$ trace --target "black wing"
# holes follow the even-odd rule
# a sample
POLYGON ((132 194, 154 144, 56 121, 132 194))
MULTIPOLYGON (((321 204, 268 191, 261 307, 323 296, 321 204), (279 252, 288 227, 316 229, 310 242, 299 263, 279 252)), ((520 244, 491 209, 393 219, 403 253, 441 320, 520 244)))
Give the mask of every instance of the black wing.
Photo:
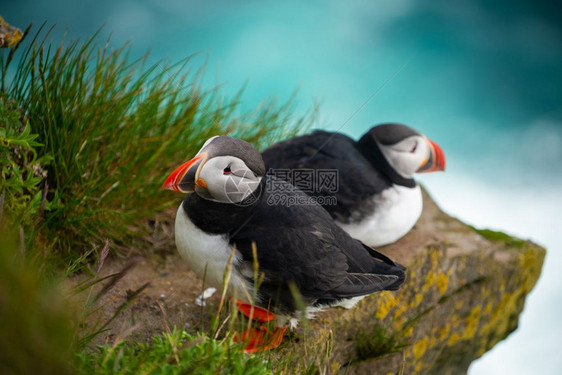
POLYGON ((365 203, 375 195, 391 186, 391 182, 362 155, 355 146, 356 142, 343 134, 320 131, 316 131, 311 134, 290 139, 279 143, 269 148, 262 153, 267 169, 314 169, 319 170, 330 169, 339 171, 337 193, 318 185, 313 190, 307 194, 315 196, 336 196, 337 204, 324 206, 334 219, 347 222, 352 212, 365 210, 370 213, 374 212, 374 207, 365 207, 365 203))
MULTIPOLYGON (((252 242, 256 243, 260 271, 265 277, 259 292, 267 297, 272 304, 288 309, 294 309, 293 297, 288 287, 292 282, 298 289, 306 303, 311 303, 320 299, 325 300, 346 298, 368 294, 387 289, 395 289, 396 284, 404 275, 403 270, 396 267, 375 259, 359 241, 353 239, 337 226, 323 208, 315 204, 303 205, 272 205, 267 203, 270 192, 266 192, 252 219, 241 228, 237 228, 232 234, 231 240, 243 256, 243 260, 250 269, 252 262, 252 242)), ((286 182, 286 190, 278 195, 307 197, 304 194, 286 182)))

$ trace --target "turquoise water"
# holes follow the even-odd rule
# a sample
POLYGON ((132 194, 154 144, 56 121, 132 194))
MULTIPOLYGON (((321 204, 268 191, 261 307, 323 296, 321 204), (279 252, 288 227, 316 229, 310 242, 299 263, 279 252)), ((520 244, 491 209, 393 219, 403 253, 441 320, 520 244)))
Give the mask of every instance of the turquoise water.
POLYGON ((547 247, 548 253, 541 279, 528 300, 517 331, 470 367, 470 374, 555 374, 562 366, 557 346, 562 329, 562 281, 557 272, 562 266, 562 242, 559 236, 562 202, 562 28, 561 6, 551 1, 449 1, 417 2, 408 0, 339 2, 195 1, 168 0, 160 1, 20 1, 2 2, 0 14, 13 24, 23 27, 32 21, 37 25, 45 20, 58 25, 54 39, 67 29, 70 38, 87 38, 105 22, 102 37, 111 34, 114 46, 131 40, 134 54, 140 55, 150 49, 155 60, 165 58, 175 61, 200 51, 198 61, 207 60, 206 85, 223 84, 223 93, 233 94, 247 82, 243 106, 250 109, 267 96, 275 96, 284 101, 298 88, 297 112, 303 112, 317 101, 322 105, 318 126, 344 132, 356 137, 374 124, 387 121, 403 122, 419 129, 442 146, 447 156, 447 173, 423 176, 421 180, 444 210, 476 226, 498 229, 535 241, 547 247))

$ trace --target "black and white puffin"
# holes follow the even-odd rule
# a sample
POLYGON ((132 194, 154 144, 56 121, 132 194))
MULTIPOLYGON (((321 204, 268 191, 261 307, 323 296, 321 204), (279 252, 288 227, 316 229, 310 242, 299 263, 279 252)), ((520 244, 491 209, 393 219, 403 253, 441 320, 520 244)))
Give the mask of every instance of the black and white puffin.
MULTIPOLYGON (((351 237, 333 222, 329 214, 319 205, 272 205, 268 199, 271 194, 280 194, 288 198, 308 198, 308 196, 289 183, 267 175, 262 157, 254 147, 245 141, 224 136, 215 136, 206 142, 196 156, 176 169, 165 181, 163 188, 188 194, 176 213, 175 238, 178 251, 194 271, 210 285, 222 290, 223 277, 233 250, 229 292, 240 300, 238 304, 243 313, 250 303, 277 314, 278 329, 274 335, 279 339, 272 347, 279 344, 287 322, 292 323, 296 308, 291 287, 296 286, 309 311, 329 306, 351 307, 358 299, 372 293, 384 290, 396 290, 404 283, 406 268, 351 237), (259 273, 264 276, 254 301, 251 296, 254 289, 254 267, 253 246, 257 251, 259 273), (283 188, 269 191, 267 183, 270 179, 283 188)), ((244 332, 242 336, 247 338, 260 332, 244 332)), ((250 345, 259 346, 261 338, 256 338, 250 345)))
POLYGON ((353 237, 360 240, 369 246, 377 247, 395 242, 407 233, 415 224, 422 212, 422 200, 421 189, 413 178, 414 173, 441 171, 445 169, 445 156, 440 146, 415 130, 402 124, 384 124, 373 127, 357 141, 343 134, 320 131, 280 142, 265 150, 262 154, 267 168, 275 171, 283 171, 282 176, 291 176, 285 171, 316 170, 320 173, 324 170, 338 170, 338 186, 336 191, 318 187, 306 192, 319 198, 336 197, 335 201, 324 199, 317 200, 328 211, 337 224, 353 237))

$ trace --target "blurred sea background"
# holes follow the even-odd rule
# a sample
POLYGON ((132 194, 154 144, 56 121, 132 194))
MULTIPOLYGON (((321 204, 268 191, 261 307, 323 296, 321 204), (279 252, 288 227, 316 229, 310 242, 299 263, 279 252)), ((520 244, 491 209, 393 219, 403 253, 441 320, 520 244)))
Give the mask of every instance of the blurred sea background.
POLYGON ((140 57, 150 50, 150 60, 175 62, 198 52, 195 61, 206 65, 203 81, 205 88, 221 85, 221 93, 233 96, 245 84, 241 108, 252 109, 266 97, 277 96, 282 103, 297 90, 295 112, 301 114, 318 102, 321 110, 315 126, 343 132, 357 138, 376 123, 402 122, 419 130, 441 145, 447 155, 447 171, 418 177, 443 210, 478 228, 491 228, 537 242, 548 249, 540 281, 528 298, 518 330, 470 366, 469 374, 558 374, 562 366, 559 345, 562 332, 562 238, 562 16, 562 3, 557 0, 478 0, 416 2, 412 0, 369 1, 288 1, 80 0, 1 0, 0 14, 11 24, 24 29, 32 21, 36 28, 45 21, 57 25, 51 36, 57 43, 66 31, 68 39, 87 39, 102 26, 100 42, 111 36, 112 48, 130 41, 132 57, 140 57))

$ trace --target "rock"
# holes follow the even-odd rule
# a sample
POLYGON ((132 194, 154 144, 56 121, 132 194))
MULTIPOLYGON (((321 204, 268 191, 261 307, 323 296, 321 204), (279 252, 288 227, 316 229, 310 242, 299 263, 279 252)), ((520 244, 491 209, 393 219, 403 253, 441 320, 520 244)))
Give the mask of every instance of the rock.
POLYGON ((318 315, 318 319, 312 321, 298 344, 303 347, 300 352, 327 352, 316 364, 333 373, 340 371, 347 374, 389 374, 402 373, 461 374, 466 372, 471 362, 482 355, 517 328, 519 315, 524 307, 525 298, 535 284, 541 271, 545 250, 532 242, 514 239, 502 233, 485 230, 479 231, 442 212, 424 191, 424 211, 414 229, 401 240, 380 250, 408 267, 407 281, 400 291, 380 293, 367 297, 353 310, 332 309, 318 315))
POLYGON ((22 31, 16 27, 9 25, 0 15, 0 48, 4 47, 7 48, 15 46, 18 42, 22 39, 23 35, 22 31))

